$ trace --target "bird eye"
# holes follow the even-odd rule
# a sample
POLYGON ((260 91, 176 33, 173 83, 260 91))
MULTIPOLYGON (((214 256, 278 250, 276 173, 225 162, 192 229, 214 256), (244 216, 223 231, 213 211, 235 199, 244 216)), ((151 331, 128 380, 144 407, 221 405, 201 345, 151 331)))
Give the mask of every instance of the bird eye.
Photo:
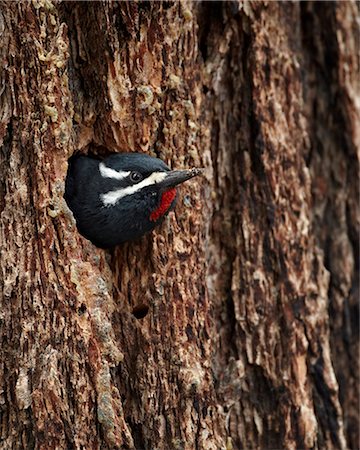
POLYGON ((138 182, 142 180, 143 177, 142 177, 141 173, 140 173, 136 171, 132 171, 130 174, 130 180, 134 182, 138 182))

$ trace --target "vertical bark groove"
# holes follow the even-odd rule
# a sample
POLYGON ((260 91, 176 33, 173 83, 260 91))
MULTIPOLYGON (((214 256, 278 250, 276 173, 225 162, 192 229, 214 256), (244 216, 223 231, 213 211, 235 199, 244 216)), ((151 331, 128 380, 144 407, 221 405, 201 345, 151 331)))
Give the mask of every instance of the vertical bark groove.
POLYGON ((0 72, 0 287, 0 448, 71 449, 247 449, 295 448, 332 449, 358 448, 359 403, 355 395, 358 385, 359 202, 358 59, 357 9, 355 2, 107 2, 62 2, 36 0, 26 3, 0 2, 1 67, 0 72), (77 153, 100 155, 133 150, 159 157, 174 167, 206 167, 205 176, 182 186, 176 209, 153 234, 105 253, 77 234, 75 221, 63 198, 68 158, 77 153))

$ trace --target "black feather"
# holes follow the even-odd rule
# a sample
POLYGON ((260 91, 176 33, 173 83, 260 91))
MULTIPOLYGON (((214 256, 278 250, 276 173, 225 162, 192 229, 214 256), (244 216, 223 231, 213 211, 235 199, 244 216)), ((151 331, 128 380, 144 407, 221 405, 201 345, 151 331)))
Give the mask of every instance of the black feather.
MULTIPOLYGON (((145 178, 153 172, 170 171, 169 167, 162 161, 144 154, 132 153, 124 153, 122 154, 113 154, 102 161, 94 158, 82 155, 70 158, 65 187, 65 200, 74 214, 79 232, 97 246, 103 248, 109 248, 124 242, 136 239, 150 231, 161 222, 161 218, 155 222, 150 220, 151 212, 157 208, 161 199, 162 190, 161 183, 145 187, 138 192, 124 197, 114 205, 105 206, 100 196, 111 191, 135 184, 128 179, 119 180, 102 176, 98 166, 102 162, 108 167, 118 171, 139 171, 145 178)), ((175 205, 174 201, 171 207, 175 205)))

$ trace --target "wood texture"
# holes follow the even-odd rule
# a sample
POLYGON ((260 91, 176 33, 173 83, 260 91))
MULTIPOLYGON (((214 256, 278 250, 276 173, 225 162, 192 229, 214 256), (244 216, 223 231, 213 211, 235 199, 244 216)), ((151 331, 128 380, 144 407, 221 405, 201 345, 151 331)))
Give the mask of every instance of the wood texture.
POLYGON ((38 0, 31 2, 2 2, 0 12, 1 57, 0 138, 1 285, 0 312, 0 449, 282 449, 357 449, 359 440, 358 366, 359 206, 359 60, 358 8, 355 2, 57 2, 38 0), (158 230, 138 241, 105 253, 80 236, 63 196, 68 157, 76 153, 104 154, 134 150, 160 157, 174 168, 206 167, 205 176, 182 185, 177 207, 158 230))

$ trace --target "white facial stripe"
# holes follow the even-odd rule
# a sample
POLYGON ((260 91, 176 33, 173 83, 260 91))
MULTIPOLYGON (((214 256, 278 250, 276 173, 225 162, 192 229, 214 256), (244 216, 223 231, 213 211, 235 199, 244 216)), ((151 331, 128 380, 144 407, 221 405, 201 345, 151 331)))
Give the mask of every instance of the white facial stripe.
POLYGON ((126 196, 131 195, 139 191, 145 187, 158 183, 164 180, 167 176, 167 172, 153 172, 151 175, 135 185, 117 189, 101 195, 101 198, 105 206, 110 206, 116 204, 117 201, 126 196))
POLYGON ((111 178, 119 180, 123 179, 130 175, 130 171, 117 171, 107 167, 102 161, 99 165, 99 170, 102 177, 107 178, 111 178))

